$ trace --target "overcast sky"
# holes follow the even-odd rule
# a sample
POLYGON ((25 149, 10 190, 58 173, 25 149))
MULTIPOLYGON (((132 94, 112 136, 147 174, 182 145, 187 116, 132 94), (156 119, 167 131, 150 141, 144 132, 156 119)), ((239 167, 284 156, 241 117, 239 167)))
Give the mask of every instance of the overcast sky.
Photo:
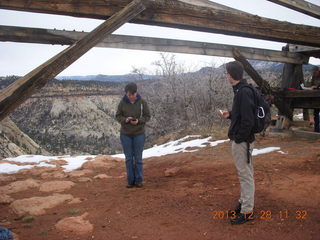
MULTIPOLYGON (((106 74, 110 75, 131 73, 133 67, 145 69, 146 73, 152 74, 154 71, 152 63, 160 58, 158 52, 119 49, 93 48, 69 67, 59 74, 60 76, 81 75, 106 74)), ((31 44, 4 42, 0 42, 0 76, 15 75, 25 75, 44 62, 61 51, 67 47, 63 46, 37 44, 31 44)), ((113 33, 119 34, 143 36, 167 38, 205 42, 219 43, 280 50, 286 44, 273 42, 230 36, 166 28, 132 24, 126 24, 113 33)), ((33 27, 53 29, 61 29, 81 31, 90 31, 103 22, 98 20, 51 15, 4 10, 0 10, 0 25, 4 25, 33 27)), ((320 20, 280 6, 265 0, 216 0, 214 1, 250 13, 261 16, 299 24, 311 25, 320 27, 320 20)), ((229 58, 213 57, 184 54, 175 54, 177 61, 192 70, 197 70, 202 67, 215 65, 218 66, 230 60, 229 58)), ((320 60, 311 58, 311 64, 320 64, 320 60)), ((320 0, 308 0, 309 2, 320 5, 320 0)))

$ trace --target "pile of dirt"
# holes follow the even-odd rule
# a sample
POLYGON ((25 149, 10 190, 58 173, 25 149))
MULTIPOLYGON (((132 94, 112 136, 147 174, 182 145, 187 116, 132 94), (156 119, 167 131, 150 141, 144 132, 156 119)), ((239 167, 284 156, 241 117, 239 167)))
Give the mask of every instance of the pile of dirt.
POLYGON ((124 162, 105 156, 100 156, 84 165, 82 169, 67 173, 50 169, 40 171, 24 170, 12 175, 0 175, 0 226, 5 226, 19 236, 20 239, 44 239, 48 240, 65 239, 110 239, 114 240, 139 239, 264 239, 318 239, 320 232, 320 193, 318 189, 320 178, 320 144, 316 141, 270 138, 257 139, 255 148, 280 147, 279 151, 254 156, 256 194, 255 201, 255 220, 242 226, 232 226, 225 211, 234 207, 239 196, 239 185, 230 150, 231 142, 226 142, 213 147, 205 147, 196 152, 175 154, 159 157, 144 159, 145 183, 143 188, 125 188, 126 183, 124 162))

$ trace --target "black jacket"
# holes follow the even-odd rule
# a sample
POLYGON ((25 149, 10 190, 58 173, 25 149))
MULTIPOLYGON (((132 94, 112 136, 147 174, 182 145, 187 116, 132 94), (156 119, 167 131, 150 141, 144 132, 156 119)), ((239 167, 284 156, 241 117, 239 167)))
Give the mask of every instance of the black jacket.
POLYGON ((228 135, 229 138, 237 143, 246 142, 252 143, 255 140, 254 133, 251 132, 254 126, 255 118, 255 110, 256 112, 254 101, 254 94, 252 90, 248 87, 242 87, 248 85, 246 80, 242 79, 237 85, 233 86, 234 96, 232 110, 228 113, 230 113, 231 124, 229 128, 228 135))

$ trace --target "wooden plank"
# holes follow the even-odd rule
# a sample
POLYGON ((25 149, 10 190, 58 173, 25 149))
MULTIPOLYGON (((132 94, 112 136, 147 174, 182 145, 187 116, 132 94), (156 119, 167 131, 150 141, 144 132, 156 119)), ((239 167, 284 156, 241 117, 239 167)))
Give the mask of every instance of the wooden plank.
POLYGON ((293 108, 313 109, 317 109, 320 108, 320 98, 303 98, 299 99, 293 99, 291 104, 293 108))
POLYGON ((8 114, 20 105, 34 93, 45 85, 49 81, 79 58, 98 43, 100 41, 105 38, 106 35, 110 34, 131 19, 143 11, 145 8, 141 1, 142 0, 134 0, 123 9, 115 14, 83 38, 60 53, 53 57, 43 64, 22 78, 18 80, 5 89, 0 94, 0 121, 5 118, 8 114))
POLYGON ((277 94, 274 93, 271 88, 268 82, 262 78, 259 74, 252 66, 247 60, 240 52, 238 49, 233 49, 234 58, 243 64, 244 69, 248 74, 256 83, 260 88, 263 94, 272 94, 274 98, 274 104, 278 109, 280 113, 280 115, 284 115, 290 119, 291 121, 293 117, 293 111, 290 106, 290 101, 283 101, 283 98, 277 94))
POLYGON ((291 52, 301 53, 302 54, 311 57, 320 58, 320 48, 312 47, 307 46, 299 45, 288 44, 289 50, 291 52))
POLYGON ((319 6, 303 0, 267 0, 269 1, 286 7, 305 14, 316 18, 320 19, 320 6, 319 6))
MULTIPOLYGON (((211 7, 200 5, 197 1, 177 0, 173 1, 161 0, 145 0, 147 10, 131 22, 142 24, 178 28, 183 29, 216 33, 267 40, 320 47, 320 28, 318 27, 294 24, 261 17, 250 14, 217 9, 211 7)), ((104 19, 127 4, 130 0, 93 0, 89 1, 85 0, 72 1, 58 0, 0 0, 0 8, 16 10, 58 14, 80 17, 84 17, 100 19, 104 19)))
POLYGON ((284 90, 285 91, 280 91, 276 93, 278 95, 282 97, 284 102, 285 101, 290 101, 291 103, 291 107, 294 108, 302 108, 307 109, 320 108, 320 90, 296 90, 292 91, 284 90))
MULTIPOLYGON (((297 64, 304 64, 308 63, 309 58, 302 54, 283 51, 277 51, 264 49, 244 47, 229 45, 209 43, 204 42, 186 41, 169 39, 116 35, 112 34, 99 43, 97 47, 116 48, 169 52, 192 54, 212 56, 233 57, 232 48, 238 48, 247 59, 290 63, 297 64)), ((55 30, 32 28, 5 26, 0 26, 0 41, 7 41, 50 44, 69 45, 81 38, 87 33, 83 32, 55 30)))

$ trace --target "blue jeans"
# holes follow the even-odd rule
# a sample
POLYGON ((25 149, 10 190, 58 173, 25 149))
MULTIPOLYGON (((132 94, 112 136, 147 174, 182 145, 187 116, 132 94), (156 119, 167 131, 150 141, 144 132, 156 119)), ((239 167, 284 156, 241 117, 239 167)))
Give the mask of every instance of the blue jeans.
POLYGON ((319 132, 320 130, 320 126, 319 117, 320 109, 314 109, 314 130, 315 132, 319 132))
POLYGON ((124 135, 120 135, 120 138, 123 149, 125 155, 125 159, 127 178, 128 184, 133 185, 137 183, 141 183, 143 180, 143 171, 142 154, 144 146, 145 139, 145 135, 140 135, 131 137, 129 136, 124 135))

